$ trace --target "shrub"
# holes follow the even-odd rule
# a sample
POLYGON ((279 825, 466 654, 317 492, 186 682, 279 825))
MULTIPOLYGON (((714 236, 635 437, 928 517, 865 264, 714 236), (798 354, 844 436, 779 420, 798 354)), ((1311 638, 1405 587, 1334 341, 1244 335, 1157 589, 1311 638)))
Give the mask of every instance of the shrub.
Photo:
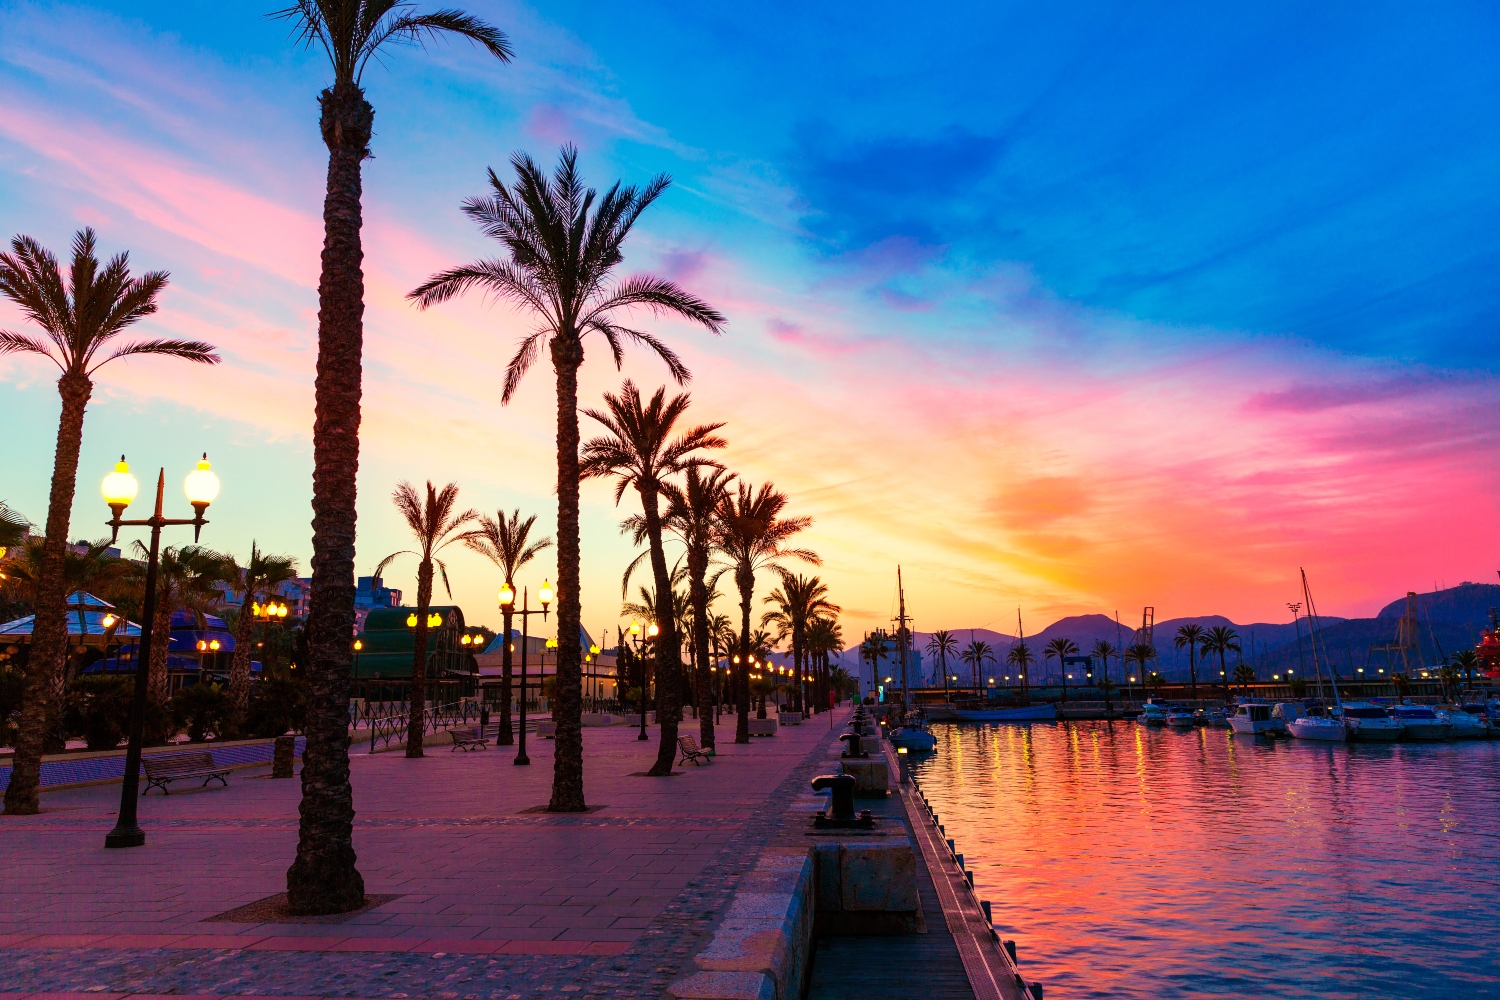
POLYGON ((19 720, 24 694, 25 681, 24 674, 19 668, 8 665, 0 668, 0 745, 15 747, 18 734, 19 720))
POLYGON ((178 728, 186 727, 190 743, 203 742, 209 735, 222 736, 226 733, 230 707, 227 694, 216 684, 199 683, 180 689, 171 700, 171 714, 173 722, 178 728))
POLYGON ((89 751, 113 750, 127 734, 134 683, 132 677, 90 676, 68 682, 64 710, 63 726, 68 737, 82 737, 89 751))
POLYGON ((285 734, 288 730, 299 731, 303 730, 305 711, 305 697, 302 682, 290 679, 265 678, 253 685, 249 705, 241 727, 243 736, 258 738, 270 738, 285 734))

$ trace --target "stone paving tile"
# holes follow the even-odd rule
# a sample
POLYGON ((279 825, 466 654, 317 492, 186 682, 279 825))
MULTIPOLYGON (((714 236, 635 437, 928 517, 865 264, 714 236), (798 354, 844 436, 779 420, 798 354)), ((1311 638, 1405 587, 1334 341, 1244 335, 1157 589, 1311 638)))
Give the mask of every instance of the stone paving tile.
POLYGON ((550 780, 550 741, 537 741, 531 769, 512 768, 504 755, 439 756, 411 762, 396 754, 354 758, 356 845, 369 892, 405 893, 402 899, 338 925, 202 924, 202 918, 280 891, 296 837, 296 783, 240 779, 222 794, 154 798, 141 807, 148 847, 130 852, 104 852, 98 844, 112 823, 111 802, 91 789, 46 793, 42 816, 0 820, 0 851, 14 861, 0 902, 7 911, 0 938, 0 982, 34 991, 81 989, 95 1000, 112 992, 326 997, 543 998, 562 992, 592 998, 658 995, 709 933, 739 879, 778 829, 786 806, 824 762, 831 730, 806 725, 745 747, 723 742, 717 763, 669 780, 627 778, 653 751, 606 729, 586 730, 586 780, 591 802, 607 808, 584 815, 520 814, 520 808, 545 801, 550 780), (172 947, 76 947, 77 941, 100 943, 122 933, 182 935, 172 947), (24 931, 51 931, 75 944, 34 948, 24 931), (542 926, 505 926, 519 917, 542 926))

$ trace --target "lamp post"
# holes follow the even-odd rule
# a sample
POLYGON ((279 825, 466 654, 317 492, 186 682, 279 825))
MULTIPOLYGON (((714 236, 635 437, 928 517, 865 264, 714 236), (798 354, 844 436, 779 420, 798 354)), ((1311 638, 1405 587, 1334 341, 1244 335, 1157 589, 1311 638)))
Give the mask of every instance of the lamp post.
POLYGON ((359 665, 360 655, 363 648, 363 644, 362 639, 356 637, 352 644, 352 648, 355 655, 354 660, 354 675, 357 679, 359 675, 359 665))
POLYGON ((186 477, 183 491, 196 512, 192 519, 166 519, 162 514, 164 491, 164 468, 159 473, 153 516, 144 519, 124 520, 121 515, 138 494, 138 484, 123 456, 113 472, 106 476, 100 490, 113 515, 107 523, 112 529, 112 542, 117 541, 119 528, 126 526, 142 526, 151 528, 140 644, 135 666, 135 687, 130 710, 126 761, 121 793, 121 803, 116 825, 106 836, 105 848, 144 846, 146 836, 137 823, 137 805, 145 710, 148 691, 148 670, 155 614, 160 532, 164 526, 193 525, 195 543, 206 520, 203 514, 219 492, 219 482, 205 455, 195 470, 186 477))
MULTIPOLYGON (((553 594, 550 582, 545 579, 538 596, 543 608, 539 611, 529 609, 529 588, 523 588, 523 609, 513 610, 514 589, 508 582, 502 587, 499 596, 502 611, 509 617, 519 615, 522 619, 521 671, 520 680, 518 753, 513 763, 518 766, 531 764, 526 752, 526 698, 529 615, 540 613, 546 619, 553 594)), ((511 642, 508 633, 504 641, 511 642)))

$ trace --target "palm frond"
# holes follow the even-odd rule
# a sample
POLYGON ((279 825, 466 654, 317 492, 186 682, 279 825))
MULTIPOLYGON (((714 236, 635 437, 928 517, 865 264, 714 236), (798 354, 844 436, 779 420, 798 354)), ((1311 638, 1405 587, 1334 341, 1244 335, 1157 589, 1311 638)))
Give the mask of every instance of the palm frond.
POLYGON ((203 342, 160 339, 132 343, 116 350, 90 369, 91 372, 109 361, 128 356, 139 355, 165 355, 205 364, 217 364, 222 360, 212 345, 203 342))
POLYGON ((0 355, 15 353, 34 353, 48 358, 65 371, 66 367, 53 353, 49 347, 33 337, 10 331, 0 330, 0 355))

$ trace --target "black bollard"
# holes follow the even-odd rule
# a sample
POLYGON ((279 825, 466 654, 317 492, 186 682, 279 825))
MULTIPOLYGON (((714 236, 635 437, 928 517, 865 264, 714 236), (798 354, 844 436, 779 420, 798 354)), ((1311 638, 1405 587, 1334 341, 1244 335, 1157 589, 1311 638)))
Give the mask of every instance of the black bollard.
POLYGON ((848 733, 840 736, 840 740, 846 744, 846 748, 841 756, 847 759, 867 759, 870 755, 861 748, 861 737, 855 733, 848 733))
POLYGON ((818 775, 810 784, 814 791, 830 790, 830 807, 814 817, 814 828, 849 828, 872 829, 875 825, 871 812, 865 809, 856 815, 854 804, 854 793, 857 782, 852 775, 818 775))

